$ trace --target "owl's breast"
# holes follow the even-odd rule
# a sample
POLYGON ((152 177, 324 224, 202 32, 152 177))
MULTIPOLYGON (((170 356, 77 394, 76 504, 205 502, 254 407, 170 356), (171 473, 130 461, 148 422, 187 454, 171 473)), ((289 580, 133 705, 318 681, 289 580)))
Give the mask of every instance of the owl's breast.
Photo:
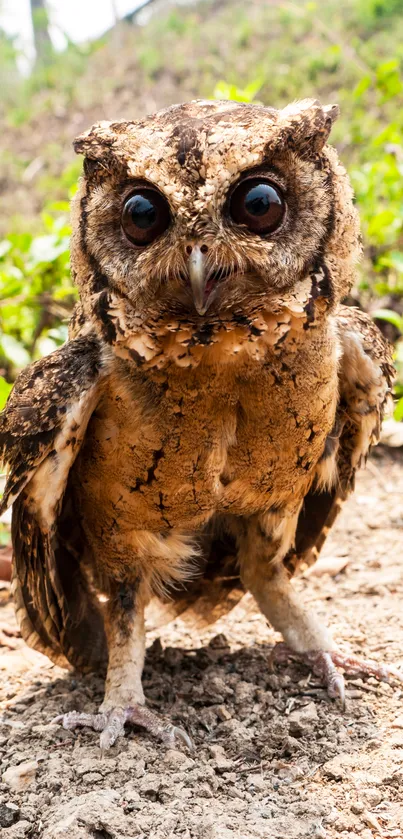
POLYGON ((281 375, 272 365, 262 369, 258 388, 245 385, 241 390, 238 403, 235 442, 228 447, 225 467, 220 477, 223 489, 219 507, 234 514, 241 515, 257 513, 275 507, 296 507, 309 488, 315 468, 323 452, 326 439, 334 424, 338 394, 336 365, 329 364, 326 370, 301 369, 299 373, 285 368, 281 375))
POLYGON ((114 530, 121 533, 132 529, 157 532, 175 528, 198 531, 216 511, 223 489, 220 478, 227 461, 229 446, 235 442, 236 412, 233 401, 213 388, 203 390, 187 376, 187 387, 165 384, 162 396, 154 401, 150 388, 133 400, 130 389, 120 383, 118 397, 113 386, 89 424, 86 439, 75 467, 76 485, 87 528, 100 531, 114 530))
POLYGON ((87 531, 98 534, 98 541, 123 540, 133 531, 165 532, 172 529, 198 531, 217 513, 249 515, 281 505, 298 503, 309 487, 315 467, 323 451, 325 440, 334 423, 337 395, 337 366, 335 353, 313 353, 308 350, 291 359, 272 357, 259 365, 249 359, 244 367, 200 368, 186 371, 176 369, 172 376, 156 372, 153 380, 131 383, 122 376, 111 381, 103 402, 90 422, 85 443, 75 468, 76 486, 87 531))

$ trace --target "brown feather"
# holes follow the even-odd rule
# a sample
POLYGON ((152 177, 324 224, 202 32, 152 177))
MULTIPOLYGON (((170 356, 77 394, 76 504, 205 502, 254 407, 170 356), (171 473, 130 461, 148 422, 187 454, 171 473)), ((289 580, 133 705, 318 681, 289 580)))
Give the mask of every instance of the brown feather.
MULTIPOLYGON (((81 298, 70 327, 70 343, 27 370, 18 381, 0 421, 0 445, 10 469, 4 504, 14 500, 15 596, 25 638, 59 662, 62 656, 84 669, 105 657, 104 624, 98 596, 108 599, 106 629, 112 665, 108 686, 120 697, 125 674, 133 671, 133 650, 142 664, 141 611, 152 596, 172 594, 167 616, 180 612, 204 621, 215 618, 242 595, 239 573, 259 591, 259 581, 287 574, 315 557, 341 504, 353 486, 355 472, 377 438, 392 374, 389 350, 368 317, 339 305, 354 281, 360 249, 357 215, 348 178, 333 149, 325 144, 338 108, 307 99, 281 110, 228 102, 196 102, 174 107, 137 122, 98 123, 76 141, 76 150, 86 155, 83 178, 73 206, 72 262, 81 298), (257 235, 231 219, 227 203, 240 178, 252 175, 275 181, 288 206, 282 225, 273 235, 257 235), (148 247, 135 247, 124 234, 121 223, 123 201, 139 183, 152 185, 168 203, 170 224, 148 247), (201 317, 193 306, 187 254, 190 242, 204 244, 206 272, 217 285, 211 308, 201 317), (213 545, 202 536, 221 522, 220 536, 213 545), (221 537, 225 531, 235 540, 229 551, 221 537)), ((137 681, 132 695, 142 696, 137 681)), ((278 596, 286 590, 280 579, 278 596)))
POLYGON ((62 507, 69 471, 73 464, 91 412, 96 404, 96 392, 104 371, 99 340, 90 336, 70 343, 55 353, 35 363, 21 374, 0 419, 0 443, 9 472, 2 504, 3 509, 14 499, 12 522, 13 559, 12 572, 12 588, 22 635, 31 646, 47 655, 56 663, 64 665, 68 662, 83 669, 106 662, 106 649, 100 607, 90 589, 80 558, 83 546, 78 538, 78 551, 74 552, 69 548, 75 518, 71 511, 66 523, 66 504, 62 507), (63 529, 70 533, 69 542, 63 539, 63 529))

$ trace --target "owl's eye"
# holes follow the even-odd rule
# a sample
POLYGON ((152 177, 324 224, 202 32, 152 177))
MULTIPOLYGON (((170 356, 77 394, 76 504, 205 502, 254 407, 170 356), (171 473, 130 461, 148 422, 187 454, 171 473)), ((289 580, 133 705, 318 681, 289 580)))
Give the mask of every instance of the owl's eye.
POLYGON ((121 224, 126 235, 133 244, 140 246, 145 246, 149 244, 166 230, 170 223, 170 212, 168 203, 158 191, 151 188, 142 188, 131 194, 124 203, 121 219, 121 224))
POLYGON ((270 181, 257 178, 247 178, 237 186, 230 197, 229 210, 232 219, 238 224, 247 226, 252 233, 263 234, 272 233, 280 226, 283 220, 286 207, 284 198, 279 188, 270 181))

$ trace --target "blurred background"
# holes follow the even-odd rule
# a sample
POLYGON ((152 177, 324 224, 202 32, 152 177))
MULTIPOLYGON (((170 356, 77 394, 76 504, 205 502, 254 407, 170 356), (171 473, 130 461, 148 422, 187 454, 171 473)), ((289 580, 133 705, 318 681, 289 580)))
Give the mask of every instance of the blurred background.
POLYGON ((331 137, 349 171, 361 215, 365 250, 358 283, 349 302, 369 310, 395 345, 398 379, 396 387, 395 419, 403 420, 403 0, 325 0, 321 2, 254 0, 209 0, 171 3, 163 0, 0 0, 0 269, 0 408, 19 370, 31 360, 52 351, 66 339, 68 318, 76 298, 69 274, 69 203, 83 162, 72 153, 72 138, 98 119, 135 118, 170 104, 197 97, 233 99, 281 107, 293 99, 314 96, 326 103, 339 102, 342 114, 331 137))

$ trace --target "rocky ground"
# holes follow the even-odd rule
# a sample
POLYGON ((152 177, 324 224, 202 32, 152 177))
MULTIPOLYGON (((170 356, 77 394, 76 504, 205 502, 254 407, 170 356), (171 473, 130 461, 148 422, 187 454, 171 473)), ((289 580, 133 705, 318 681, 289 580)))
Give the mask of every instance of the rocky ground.
MULTIPOLYGON (((1 773, 0 794, 0 837, 6 839, 174 839, 334 839, 400 839, 403 835, 403 685, 380 684, 370 679, 347 679, 347 708, 343 714, 305 667, 294 662, 270 668, 270 652, 277 637, 257 612, 248 596, 214 626, 198 633, 182 619, 167 625, 157 638, 151 634, 145 673, 145 691, 151 706, 186 728, 195 742, 195 752, 168 750, 133 728, 108 754, 100 754, 95 732, 69 733, 50 721, 56 714, 78 708, 94 712, 102 696, 102 679, 77 677, 51 665, 44 657, 29 650, 13 632, 12 606, 4 583, 0 611, 1 648, 0 663, 1 695, 0 740, 1 773)), ((356 493, 342 515, 313 574, 295 581, 300 594, 328 622, 343 649, 398 665, 403 650, 403 568, 401 557, 403 514, 403 455, 379 450, 359 479, 356 493)))

